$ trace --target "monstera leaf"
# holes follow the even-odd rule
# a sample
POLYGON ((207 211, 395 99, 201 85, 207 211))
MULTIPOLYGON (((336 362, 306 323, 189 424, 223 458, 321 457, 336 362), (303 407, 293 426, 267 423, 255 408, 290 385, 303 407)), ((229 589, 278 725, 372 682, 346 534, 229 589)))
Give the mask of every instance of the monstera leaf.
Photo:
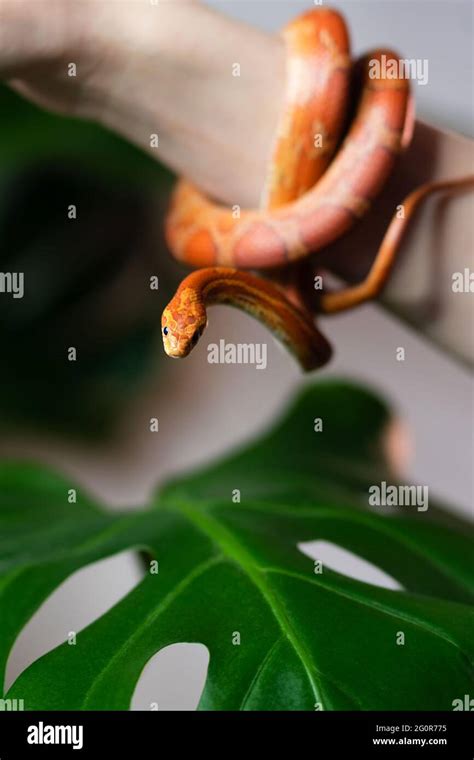
POLYGON ((413 515, 409 508, 388 515, 367 507, 367 488, 389 477, 380 442, 390 416, 381 402, 363 390, 342 383, 322 383, 300 395, 278 426, 258 442, 206 470, 171 483, 158 494, 147 511, 116 516, 104 513, 82 494, 75 505, 67 504, 67 491, 73 485, 39 468, 4 464, 1 471, 1 558, 0 599, 2 664, 23 625, 53 589, 78 568, 132 546, 158 560, 159 573, 148 572, 136 588, 99 619, 78 634, 76 646, 61 645, 32 664, 17 680, 7 696, 23 698, 28 709, 127 709, 143 667, 156 652, 174 642, 201 642, 209 648, 210 664, 200 708, 237 710, 452 709, 453 700, 472 690, 473 572, 467 525, 434 509, 413 515), (316 574, 315 563, 298 549, 297 543, 316 539, 333 542, 371 561, 396 578, 405 590, 390 590, 353 579, 325 566, 316 574), (321 418, 323 430, 315 433, 314 419, 321 418))

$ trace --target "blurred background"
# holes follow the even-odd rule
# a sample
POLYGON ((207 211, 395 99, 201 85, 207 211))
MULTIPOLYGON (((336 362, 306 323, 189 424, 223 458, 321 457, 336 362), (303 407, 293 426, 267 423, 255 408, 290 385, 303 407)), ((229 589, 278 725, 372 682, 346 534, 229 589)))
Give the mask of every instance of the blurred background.
MULTIPOLYGON (((259 324, 235 310, 214 307, 206 337, 186 361, 176 363, 163 356, 159 318, 182 273, 167 253, 162 234, 162 222, 173 177, 149 157, 97 126, 46 114, 3 87, 0 91, 0 271, 25 271, 25 281, 35 283, 22 300, 0 299, 1 366, 0 381, 0 456, 45 462, 79 482, 111 510, 143 506, 155 486, 171 475, 219 456, 267 427, 302 383, 316 381, 318 376, 305 377, 259 324), (206 345, 219 340, 268 342, 268 368, 261 372, 250 366, 208 365, 206 345), (64 199, 82 209, 74 223, 64 220, 64 199), (66 346, 77 346, 78 362, 65 362, 66 346), (149 433, 149 418, 159 417, 159 434, 149 433), (159 276, 159 291, 149 290, 150 276, 159 276)), ((433 493, 464 514, 472 512, 472 382, 468 373, 378 306, 369 306, 320 322, 336 350, 335 359, 319 376, 343 376, 368 383, 392 404, 409 430, 412 450, 402 477, 429 486, 433 493), (405 348, 406 361, 396 362, 396 347, 405 348)), ((347 2, 334 3, 347 17, 355 55, 383 44, 398 49, 405 57, 428 58, 430 76, 426 86, 414 85, 418 116, 438 126, 472 135, 472 7, 470 1, 414 0, 347 2)), ((126 553, 91 566, 72 577, 46 602, 23 631, 11 654, 7 677, 9 685, 29 663, 101 614, 139 582, 141 570, 133 553, 126 553)), ((156 702, 160 709, 195 709, 204 683, 208 654, 202 645, 185 643, 170 647, 150 660, 138 684, 133 709, 148 709, 156 702)), ((208 3, 224 13, 273 32, 312 3, 298 0, 214 0, 208 3)), ((335 569, 393 588, 393 580, 330 547, 318 547, 318 556, 335 569)))

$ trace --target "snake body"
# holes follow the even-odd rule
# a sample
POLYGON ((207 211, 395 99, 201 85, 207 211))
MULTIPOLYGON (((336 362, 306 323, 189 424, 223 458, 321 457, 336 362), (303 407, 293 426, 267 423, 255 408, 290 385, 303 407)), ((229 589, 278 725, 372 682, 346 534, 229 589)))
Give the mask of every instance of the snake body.
MULTIPOLYGON (((398 154, 409 144, 414 124, 414 111, 408 82, 403 76, 372 76, 383 60, 400 60, 391 50, 376 50, 351 64, 348 32, 342 16, 334 10, 317 8, 298 16, 283 30, 287 51, 287 94, 259 210, 242 210, 218 205, 185 179, 177 182, 166 223, 167 242, 174 257, 186 264, 202 269, 186 278, 163 314, 162 323, 165 351, 172 356, 186 356, 206 325, 205 306, 220 301, 245 309, 266 324, 294 352, 305 370, 321 366, 331 355, 327 342, 314 325, 313 315, 303 302, 294 306, 282 289, 242 270, 270 270, 299 266, 301 261, 332 243, 366 214, 389 177, 398 154)), ((453 183, 440 183, 420 188, 405 220, 394 218, 375 262, 376 286, 348 289, 349 299, 344 300, 344 294, 325 294, 318 302, 316 310, 328 312, 346 308, 373 296, 389 274, 396 250, 415 205, 428 194, 453 183)))

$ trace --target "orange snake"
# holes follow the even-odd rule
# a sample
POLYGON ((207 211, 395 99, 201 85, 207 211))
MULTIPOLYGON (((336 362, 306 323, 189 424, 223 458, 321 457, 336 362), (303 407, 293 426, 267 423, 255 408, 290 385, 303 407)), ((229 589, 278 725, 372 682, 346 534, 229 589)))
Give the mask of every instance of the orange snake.
POLYGON ((375 50, 351 66, 348 35, 344 19, 334 10, 318 8, 298 16, 283 30, 287 51, 287 90, 261 206, 258 210, 231 209, 216 204, 185 180, 178 181, 166 222, 166 237, 175 258, 199 269, 184 279, 162 316, 163 343, 168 356, 185 357, 193 348, 207 324, 206 305, 223 302, 242 309, 264 322, 294 354, 305 371, 325 364, 331 356, 331 347, 314 323, 313 313, 329 313, 353 307, 378 295, 390 274, 403 233, 418 204, 433 191, 455 189, 473 184, 474 178, 426 184, 414 191, 403 202, 404 214, 393 216, 366 281, 338 292, 324 292, 310 304, 300 289, 270 282, 243 269, 283 271, 297 271, 301 261, 324 248, 350 229, 368 210, 390 175, 397 155, 409 144, 414 124, 414 110, 406 78, 372 77, 376 62, 400 59, 390 50, 375 50), (350 114, 354 84, 360 92, 354 114, 350 114))

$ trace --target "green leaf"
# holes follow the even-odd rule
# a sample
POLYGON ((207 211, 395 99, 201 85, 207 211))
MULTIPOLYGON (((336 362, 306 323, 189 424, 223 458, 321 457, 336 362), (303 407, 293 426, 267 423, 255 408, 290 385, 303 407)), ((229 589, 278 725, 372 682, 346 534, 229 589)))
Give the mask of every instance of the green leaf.
POLYGON ((0 343, 2 347, 2 371, 0 375, 0 427, 17 428, 23 426, 96 437, 108 434, 138 387, 158 365, 163 352, 156 349, 156 336, 160 329, 160 314, 176 287, 166 246, 157 232, 156 217, 168 201, 172 175, 153 158, 97 124, 48 113, 0 85, 0 271, 22 272, 26 289, 21 300, 0 297, 0 343), (160 293, 149 289, 150 276, 156 275, 159 265, 160 293), (77 347, 79 361, 67 362, 67 347, 77 347), (77 218, 70 220, 67 215, 70 204, 76 206, 77 218))
POLYGON ((144 186, 155 187, 157 183, 170 185, 172 174, 150 156, 113 132, 93 122, 51 113, 31 103, 6 86, 0 84, 0 111, 2 115, 0 126, 0 156, 1 176, 22 166, 28 166, 43 159, 50 160, 55 159, 61 164, 73 157, 81 167, 92 171, 101 177, 122 180, 125 176, 129 182, 144 186))
POLYGON ((446 518, 439 509, 417 514, 406 506, 392 515, 367 509, 367 488, 390 477, 381 444, 390 417, 384 405, 365 390, 344 383, 322 382, 302 393, 276 428, 257 442, 216 465, 167 485, 146 511, 116 516, 104 513, 82 494, 75 505, 67 503, 68 482, 39 468, 5 464, 1 468, 0 614, 2 622, 1 660, 4 665, 13 642, 27 620, 58 584, 80 567, 128 548, 146 551, 159 561, 159 574, 148 573, 126 597, 78 635, 76 647, 63 644, 36 661, 18 678, 7 696, 25 699, 27 709, 128 709, 140 673, 152 655, 175 642, 200 642, 209 648, 210 662, 201 709, 326 709, 451 710, 453 700, 472 690, 473 568, 468 527, 460 518, 446 518), (314 562, 297 549, 300 541, 327 540, 360 555, 397 579, 405 590, 394 591, 364 583, 325 567, 320 575, 314 572, 314 562), (325 432, 314 432, 314 418, 322 418, 325 432), (232 501, 234 489, 240 489, 241 503, 232 501), (400 631, 406 636, 404 646, 396 643, 400 631))

